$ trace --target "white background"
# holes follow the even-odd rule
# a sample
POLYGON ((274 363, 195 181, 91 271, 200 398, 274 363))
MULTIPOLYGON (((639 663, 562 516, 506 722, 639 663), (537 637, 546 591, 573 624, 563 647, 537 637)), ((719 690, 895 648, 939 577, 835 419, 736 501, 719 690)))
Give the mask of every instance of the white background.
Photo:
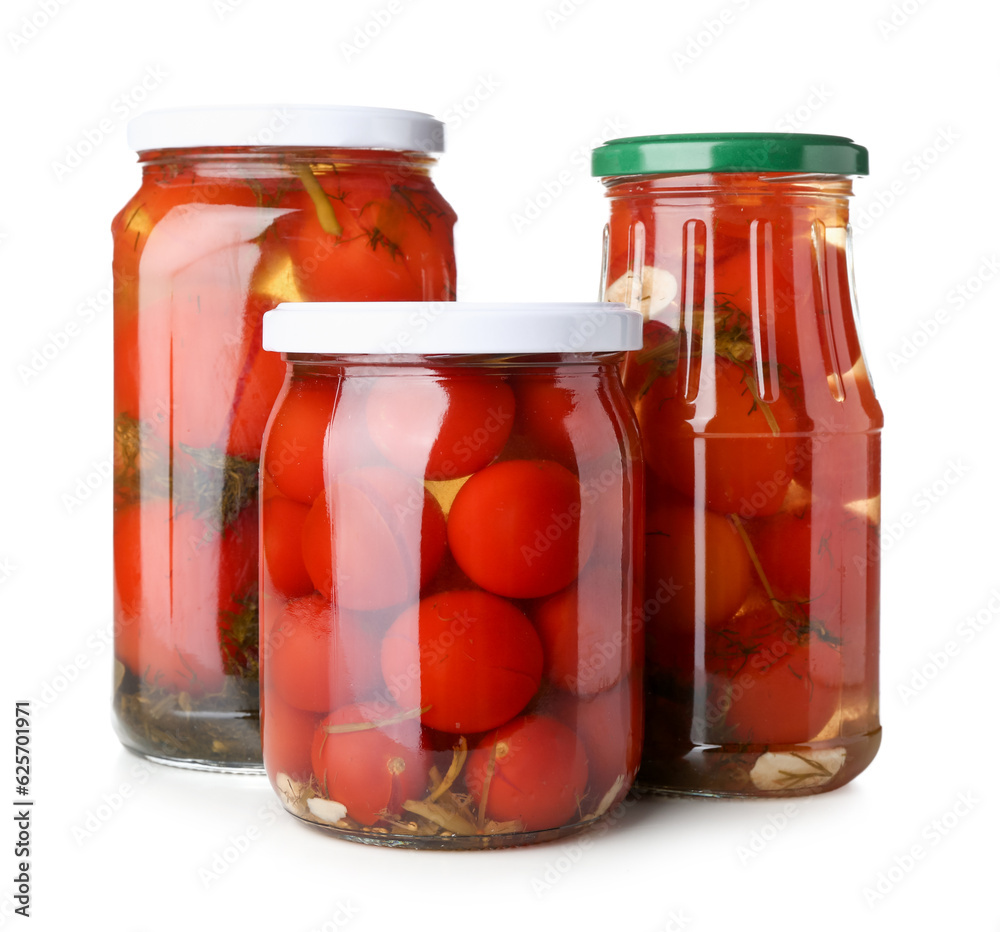
MULTIPOLYGON (((481 929, 997 929, 998 752, 996 707, 999 589, 997 477, 998 234, 997 6, 971 0, 843 0, 835 5, 776 0, 662 2, 406 0, 324 3, 301 0, 179 0, 154 5, 127 0, 9 0, 0 15, 3 121, 0 247, 3 286, 0 601, 3 628, 0 735, 13 751, 13 701, 33 698, 33 928, 65 931, 85 922, 107 930, 246 929, 314 930, 481 929), (594 300, 606 206, 585 154, 604 135, 723 130, 794 130, 848 134, 871 149, 872 176, 855 184, 856 271, 867 357, 884 412, 883 749, 867 773, 834 794, 787 803, 645 800, 603 835, 506 852, 458 854, 371 849, 332 839, 281 813, 264 779, 191 774, 146 764, 121 749, 110 727, 111 509, 111 218, 139 185, 139 170, 125 142, 125 116, 150 107, 277 101, 382 105, 430 111, 449 121, 448 149, 435 178, 461 217, 457 232, 461 298, 594 300), (549 186, 550 204, 526 225, 518 220, 549 186), (45 353, 43 368, 25 377, 35 353, 45 353), (979 611, 982 631, 960 625, 979 611)), ((11 913, 14 823, 0 817, 0 925, 14 929, 26 921, 11 913)), ((0 754, 0 805, 13 788, 13 754, 0 754)))

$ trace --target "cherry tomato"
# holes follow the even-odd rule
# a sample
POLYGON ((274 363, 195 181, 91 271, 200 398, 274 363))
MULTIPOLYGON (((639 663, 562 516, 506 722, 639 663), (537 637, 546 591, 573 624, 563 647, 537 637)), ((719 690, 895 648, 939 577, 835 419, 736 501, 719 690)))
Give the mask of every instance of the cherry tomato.
POLYGON ((708 511, 699 514, 689 503, 659 505, 646 515, 646 595, 645 604, 647 657, 656 665, 670 669, 686 669, 692 661, 695 631, 700 624, 714 625, 727 620, 742 604, 751 586, 752 570, 747 549, 729 519, 708 511))
POLYGON ((305 564, 302 551, 302 534, 306 518, 310 512, 310 506, 284 497, 279 493, 264 499, 261 505, 262 520, 261 520, 265 578, 273 589, 289 598, 306 595, 312 592, 314 587, 305 564))
POLYGON ((639 767, 642 745, 642 692, 638 683, 631 679, 622 683, 619 687, 582 700, 564 695, 553 707, 554 716, 577 734, 584 744, 588 760, 590 777, 588 794, 595 804, 601 800, 618 778, 624 778, 622 796, 631 785, 639 767))
POLYGON ((527 438, 533 455, 552 459, 570 468, 616 450, 620 439, 613 426, 617 418, 609 412, 610 400, 595 391, 593 383, 546 373, 525 373, 519 377, 516 386, 518 434, 527 438))
POLYGON ((769 514, 779 510, 792 477, 793 441, 787 434, 795 430, 795 416, 785 393, 766 404, 755 401, 751 377, 739 366, 719 358, 715 362, 714 392, 705 392, 689 402, 676 392, 672 379, 657 379, 640 402, 638 414, 648 466, 682 494, 694 500, 697 488, 696 473, 704 479, 704 506, 720 513, 740 513, 744 518, 769 514), (769 418, 779 430, 774 434, 769 418))
POLYGON ((304 191, 291 193, 284 203, 299 207, 280 218, 276 225, 290 252, 304 299, 314 301, 415 301, 440 298, 439 275, 429 269, 429 278, 437 280, 425 291, 422 261, 427 258, 426 249, 418 249, 411 266, 410 237, 423 239, 422 223, 415 217, 408 217, 408 207, 402 199, 393 199, 388 187, 374 175, 369 177, 359 174, 351 179, 349 187, 341 187, 338 177, 319 175, 317 179, 326 193, 334 216, 341 228, 339 233, 325 231, 312 198, 304 191))
POLYGON ((427 768, 419 748, 419 735, 412 720, 398 721, 402 711, 382 704, 368 702, 349 705, 336 710, 322 720, 314 733, 311 750, 311 758, 313 771, 325 796, 344 805, 350 818, 363 825, 373 825, 386 814, 399 813, 405 800, 422 798, 427 780, 427 768))
POLYGON ((478 732, 502 725, 524 709, 540 685, 543 659, 541 642, 529 620, 512 604, 497 596, 477 591, 452 591, 426 598, 401 614, 382 641, 382 673, 390 693, 402 707, 423 707, 422 721, 428 726, 449 733, 478 732))
POLYGON ((116 655, 131 671, 149 683, 168 689, 199 694, 219 692, 224 684, 227 658, 234 659, 219 638, 234 617, 246 612, 255 587, 257 547, 244 536, 245 526, 220 533, 190 512, 173 513, 168 500, 154 499, 142 504, 128 505, 115 515, 114 551, 116 610, 116 655))
POLYGON ((374 443, 389 462, 405 472, 432 480, 443 480, 468 475, 486 466, 497 457, 505 445, 514 421, 514 394, 503 380, 464 374, 459 370, 446 370, 436 379, 425 374, 409 377, 402 375, 377 380, 367 400, 367 425, 374 443))
POLYGON ((292 379, 268 430, 267 445, 263 456, 264 468, 282 494, 296 501, 311 505, 322 490, 324 483, 324 442, 340 389, 340 383, 337 379, 317 378, 305 380, 292 379))
POLYGON ((811 589, 810 577, 814 563, 832 566, 833 552, 814 552, 811 509, 806 508, 798 512, 784 511, 746 523, 746 527, 764 574, 775 596, 780 599, 808 602, 811 589))
POLYGON ((608 689, 619 681, 630 662, 631 654, 623 658, 623 645, 630 644, 629 611, 623 591, 623 575, 601 567, 587 570, 574 584, 538 603, 532 613, 545 650, 545 676, 558 687, 580 695, 592 695, 608 689))
POLYGON ((573 824, 580 817, 579 806, 587 791, 588 779, 588 762, 583 744, 574 732, 551 717, 540 715, 525 715, 486 735, 469 757, 467 765, 466 783, 474 802, 483 807, 488 818, 499 822, 519 821, 524 831, 541 831, 573 824))
POLYGON ((348 610, 335 607, 319 593, 288 601, 282 614, 268 635, 265 660, 266 678, 285 702, 300 709, 318 712, 326 712, 344 705, 375 690, 379 681, 377 640, 366 628, 364 621, 348 610))
POLYGON ((575 476, 562 466, 549 461, 512 460, 491 465, 472 476, 459 492, 449 513, 448 540, 455 559, 470 579, 491 592, 514 598, 527 598, 549 595, 568 585, 586 562, 594 546, 596 528, 592 520, 581 521, 581 485, 575 476))
POLYGON ((286 774, 298 780, 308 782, 311 771, 311 747, 319 716, 287 704, 273 690, 263 692, 261 706, 261 735, 263 752, 266 769, 273 779, 280 773, 286 774))
POLYGON ((271 410, 284 382, 286 374, 286 365, 279 354, 261 349, 252 355, 248 370, 242 378, 239 387, 228 438, 227 451, 232 455, 255 460, 260 458, 262 436, 271 410))
POLYGON ((776 596, 809 622, 811 630, 823 639, 839 646, 843 665, 838 674, 845 683, 861 683, 877 666, 878 580, 872 569, 868 547, 871 528, 867 519, 833 502, 816 502, 799 516, 783 513, 749 524, 759 560, 776 596))
POLYGON ((434 575, 444 555, 446 543, 445 521, 439 505, 419 481, 388 467, 372 467, 346 472, 318 496, 305 522, 302 535, 304 563, 317 590, 343 607, 362 610, 384 609, 411 600, 434 575))
POLYGON ((837 708, 839 690, 828 684, 837 678, 830 673, 840 663, 836 649, 812 636, 802 636, 794 625, 779 616, 769 603, 760 608, 746 613, 706 633, 706 667, 711 673, 706 717, 713 739, 721 743, 794 744, 811 740, 822 730, 837 708))
POLYGON ((643 349, 628 353, 623 369, 623 383, 627 397, 635 404, 643 397, 657 379, 672 379, 669 396, 665 391, 665 397, 672 397, 676 390, 679 341, 677 332, 663 322, 654 320, 643 323, 643 349))

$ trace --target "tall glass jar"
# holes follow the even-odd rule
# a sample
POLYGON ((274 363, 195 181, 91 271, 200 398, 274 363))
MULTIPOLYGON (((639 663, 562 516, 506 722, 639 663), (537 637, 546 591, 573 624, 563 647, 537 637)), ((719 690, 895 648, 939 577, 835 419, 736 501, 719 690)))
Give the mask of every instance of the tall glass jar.
POLYGON ((115 296, 115 475, 114 479, 115 709, 117 732, 125 745, 155 760, 214 769, 261 769, 258 711, 258 461, 264 424, 286 376, 280 355, 261 349, 262 313, 285 300, 449 300, 454 298, 453 213, 429 177, 435 153, 442 148, 442 124, 422 113, 339 107, 335 108, 160 111, 143 115, 129 125, 129 140, 139 152, 143 185, 113 221, 115 296))
POLYGON ((357 304, 284 305, 265 315, 264 346, 285 351, 290 373, 264 437, 262 526, 261 661, 264 760, 273 785, 289 812, 352 841, 413 847, 492 848, 556 838, 592 823, 620 805, 638 769, 641 734, 641 470, 638 432, 619 377, 622 352, 641 342, 641 316, 607 305, 441 305, 397 303, 369 312, 357 304))
POLYGON ((848 215, 851 176, 867 174, 867 151, 843 137, 757 134, 704 134, 616 139, 594 151, 593 171, 603 177, 612 212, 606 232, 603 297, 643 310, 644 348, 628 356, 623 378, 640 423, 647 473, 646 551, 647 727, 640 784, 653 791, 734 796, 799 795, 834 789, 852 779, 870 763, 879 747, 878 682, 880 411, 869 379, 858 335, 848 215))

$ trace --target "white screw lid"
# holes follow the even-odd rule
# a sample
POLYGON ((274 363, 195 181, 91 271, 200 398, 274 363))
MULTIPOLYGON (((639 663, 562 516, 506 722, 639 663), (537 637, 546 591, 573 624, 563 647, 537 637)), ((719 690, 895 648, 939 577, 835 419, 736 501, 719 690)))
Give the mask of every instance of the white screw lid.
POLYGON ((642 314, 621 304, 593 303, 350 302, 318 303, 283 303, 263 316, 263 347, 268 350, 300 354, 433 355, 608 352, 632 350, 642 347, 642 314))
POLYGON ((250 106, 246 107, 202 107, 148 111, 130 120, 127 130, 128 144, 137 151, 174 148, 229 147, 273 147, 372 148, 432 153, 444 150, 443 123, 428 114, 414 111, 356 106, 250 106))

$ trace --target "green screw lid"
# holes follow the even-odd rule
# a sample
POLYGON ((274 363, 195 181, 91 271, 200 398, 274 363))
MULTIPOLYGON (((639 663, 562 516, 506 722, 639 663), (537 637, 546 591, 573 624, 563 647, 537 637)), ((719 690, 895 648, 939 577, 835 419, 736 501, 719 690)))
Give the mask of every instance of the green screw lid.
POLYGON ((627 137, 610 140, 592 152, 592 176, 710 172, 743 172, 747 171, 850 175, 868 175, 868 150, 844 136, 786 133, 697 133, 627 137))

